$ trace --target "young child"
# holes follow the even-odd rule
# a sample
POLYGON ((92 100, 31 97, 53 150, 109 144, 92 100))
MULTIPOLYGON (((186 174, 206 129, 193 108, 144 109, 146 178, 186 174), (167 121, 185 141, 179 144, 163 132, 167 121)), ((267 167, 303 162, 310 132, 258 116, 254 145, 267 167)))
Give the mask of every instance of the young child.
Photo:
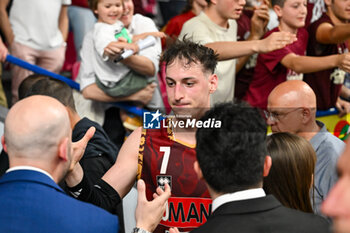
MULTIPOLYGON (((155 81, 153 77, 148 77, 141 75, 130 69, 125 65, 120 62, 116 62, 117 56, 113 56, 109 57, 111 44, 117 41, 129 43, 123 45, 125 49, 131 49, 135 53, 139 51, 137 43, 138 40, 146 38, 148 36, 162 37, 165 33, 157 32, 150 32, 132 36, 128 32, 121 21, 119 21, 123 13, 123 4, 122 0, 92 0, 90 4, 93 11, 98 19, 94 27, 93 39, 94 41, 95 50, 93 67, 96 75, 96 84, 107 94, 114 97, 123 97, 128 96, 142 89, 152 82, 155 81)), ((117 49, 120 55, 124 50, 114 45, 113 53, 117 49)))
POLYGON ((265 37, 276 31, 288 31, 297 35, 297 41, 278 50, 264 54, 259 54, 256 65, 253 79, 246 94, 245 99, 253 106, 266 109, 268 96, 274 87, 285 81, 295 79, 303 79, 303 73, 309 73, 338 67, 350 71, 346 64, 350 59, 346 54, 342 54, 320 57, 311 57, 305 56, 308 39, 308 33, 304 28, 307 11, 306 6, 306 0, 272 0, 272 5, 279 19, 279 26, 268 32, 265 37))

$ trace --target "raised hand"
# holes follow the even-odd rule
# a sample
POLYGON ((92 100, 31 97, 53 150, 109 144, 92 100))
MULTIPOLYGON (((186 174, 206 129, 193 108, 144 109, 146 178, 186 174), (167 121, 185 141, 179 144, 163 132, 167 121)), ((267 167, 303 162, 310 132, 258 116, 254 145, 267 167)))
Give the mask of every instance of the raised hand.
POLYGON ((137 184, 138 196, 138 200, 136 209, 135 213, 136 221, 136 227, 141 228, 150 232, 152 232, 156 228, 160 221, 163 215, 166 208, 168 199, 171 195, 170 186, 166 183, 164 192, 160 187, 157 188, 156 193, 153 194, 153 200, 149 202, 146 198, 146 188, 145 184, 143 180, 139 180, 137 184))

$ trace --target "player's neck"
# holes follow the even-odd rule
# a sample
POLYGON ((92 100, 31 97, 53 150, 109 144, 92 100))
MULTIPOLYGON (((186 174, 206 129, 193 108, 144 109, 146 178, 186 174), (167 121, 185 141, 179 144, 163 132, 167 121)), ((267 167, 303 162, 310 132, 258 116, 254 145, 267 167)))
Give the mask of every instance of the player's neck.
POLYGON ((174 140, 177 141, 185 142, 186 144, 195 145, 196 143, 195 135, 196 133, 196 129, 192 128, 174 128, 173 131, 174 140))

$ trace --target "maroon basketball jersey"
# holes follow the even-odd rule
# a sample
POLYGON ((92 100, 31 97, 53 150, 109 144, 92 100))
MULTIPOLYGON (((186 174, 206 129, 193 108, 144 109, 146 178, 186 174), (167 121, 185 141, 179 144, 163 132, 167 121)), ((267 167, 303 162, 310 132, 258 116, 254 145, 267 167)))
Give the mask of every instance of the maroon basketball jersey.
MULTIPOLYGON (((338 76, 342 76, 339 81, 336 77, 339 72, 339 68, 335 68, 312 73, 305 74, 304 79, 305 82, 308 83, 315 93, 317 100, 317 110, 327 110, 330 108, 335 106, 341 91, 342 86, 345 73, 338 76)), ((308 29, 310 37, 308 42, 307 55, 310 56, 327 56, 335 54, 342 54, 348 52, 347 42, 336 44, 323 44, 317 41, 316 37, 316 33, 319 26, 324 23, 328 23, 334 25, 328 15, 325 13, 316 21, 310 25, 308 29)))
POLYGON ((196 153, 194 147, 175 141, 171 129, 163 127, 160 129, 148 129, 143 131, 141 141, 139 156, 139 174, 146 184, 146 193, 148 200, 153 200, 152 194, 155 193, 158 186, 164 186, 166 182, 170 185, 172 194, 168 201, 167 209, 160 223, 154 232, 157 233, 163 233, 168 231, 169 227, 178 227, 180 232, 188 232, 197 227, 205 223, 211 211, 211 200, 205 184, 202 180, 199 180, 194 170, 193 165, 196 160, 196 153))

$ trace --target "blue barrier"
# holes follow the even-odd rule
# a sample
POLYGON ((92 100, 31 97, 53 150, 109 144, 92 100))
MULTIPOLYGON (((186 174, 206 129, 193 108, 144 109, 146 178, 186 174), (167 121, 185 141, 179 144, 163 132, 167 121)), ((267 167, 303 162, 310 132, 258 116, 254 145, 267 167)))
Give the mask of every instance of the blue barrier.
POLYGON ((332 115, 336 115, 340 112, 335 108, 331 108, 327 110, 318 110, 316 114, 316 117, 320 117, 332 115))
POLYGON ((31 64, 25 61, 13 56, 8 54, 6 57, 6 61, 10 62, 11 63, 34 72, 35 73, 48 76, 62 81, 68 84, 70 87, 79 91, 80 89, 80 85, 72 80, 68 78, 58 74, 52 72, 42 68, 36 65, 31 64))
MULTIPOLYGON (((66 83, 72 88, 76 90, 80 91, 80 84, 68 78, 42 68, 36 65, 31 64, 25 61, 13 56, 9 54, 6 57, 6 61, 21 67, 29 70, 35 73, 48 76, 62 81, 66 83)), ((113 103, 114 105, 127 111, 131 113, 139 116, 143 116, 143 112, 147 111, 146 110, 133 106, 127 104, 127 103, 123 102, 119 102, 117 103, 113 103)))
MULTIPOLYGON (((80 91, 80 84, 68 78, 58 74, 51 72, 36 65, 34 65, 8 54, 6 58, 6 61, 32 71, 36 73, 52 77, 53 78, 60 80, 66 83, 72 88, 77 90, 80 91)), ((117 102, 119 103, 114 103, 114 105, 127 111, 131 113, 139 116, 143 116, 143 113, 147 110, 133 106, 126 104, 128 103, 122 102, 117 102)), ((331 108, 331 109, 323 111, 318 110, 316 116, 319 117, 334 115, 338 114, 338 110, 335 108, 331 108)))

